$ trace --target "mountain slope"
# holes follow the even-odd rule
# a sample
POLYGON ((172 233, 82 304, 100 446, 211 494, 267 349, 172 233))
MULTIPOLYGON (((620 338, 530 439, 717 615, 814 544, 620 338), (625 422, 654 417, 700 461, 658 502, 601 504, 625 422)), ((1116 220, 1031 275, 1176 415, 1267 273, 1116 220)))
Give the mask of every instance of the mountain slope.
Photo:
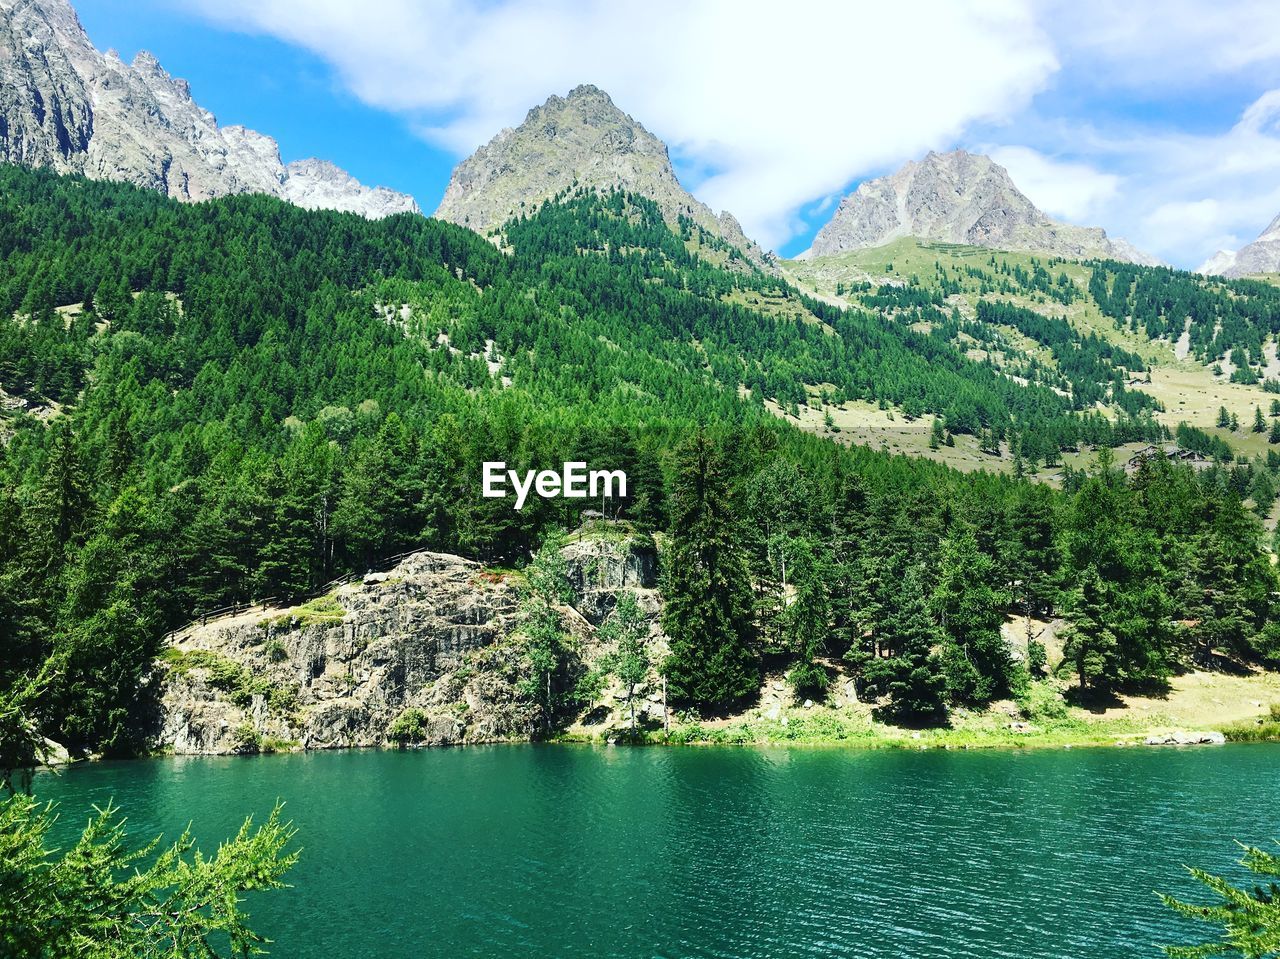
POLYGON ((1158 263, 1123 240, 1109 240, 1104 230, 1059 223, 1046 216, 1015 185, 1006 170, 988 157, 957 150, 944 154, 930 152, 922 161, 908 163, 895 173, 863 183, 842 200, 832 219, 819 231, 806 257, 830 255, 881 245, 908 235, 931 241, 1004 249, 1031 250, 1071 258, 1105 257, 1153 265, 1158 263))
POLYGON ((673 227, 681 216, 690 218, 701 228, 740 250, 757 265, 768 266, 773 259, 745 235, 733 215, 723 211, 719 216, 683 189, 677 178, 664 143, 616 106, 605 92, 592 85, 580 85, 563 98, 555 96, 531 110, 519 128, 503 130, 455 169, 435 217, 485 233, 560 193, 578 187, 603 190, 616 189, 638 193, 655 201, 673 227))
POLYGON ((1220 275, 1230 278, 1237 278, 1258 274, 1280 272, 1280 215, 1278 215, 1254 241, 1237 251, 1220 251, 1197 268, 1197 272, 1209 275, 1220 275))
MULTIPOLYGON (((1273 474, 1264 463, 1205 464, 1200 472, 1160 460, 1135 476, 1078 477, 1061 493, 980 471, 965 477, 936 465, 802 434, 773 415, 861 402, 934 418, 940 443, 974 435, 988 451, 1012 446, 1032 472, 1062 447, 1158 439, 1128 382, 1144 364, 1072 329, 1056 314, 1085 293, 1073 276, 1104 267, 1065 263, 1066 286, 1047 273, 963 275, 965 281, 1014 284, 1055 300, 1048 313, 995 302, 966 318, 940 289, 885 284, 852 310, 810 300, 761 271, 727 271, 692 253, 649 198, 583 190, 506 226, 506 254, 470 230, 418 216, 375 221, 301 209, 259 194, 184 206, 154 191, 3 166, 0 181, 0 383, 51 414, 0 411, 12 431, 0 468, 0 690, 53 656, 60 669, 40 706, 46 734, 75 751, 127 752, 143 746, 158 684, 151 669, 164 632, 202 614, 259 598, 317 596, 254 629, 253 671, 181 648, 167 667, 202 671, 210 685, 259 713, 288 717, 319 694, 374 731, 402 704, 429 714, 420 688, 481 634, 467 605, 410 612, 385 618, 395 637, 360 628, 328 584, 413 548, 511 564, 525 559, 546 532, 578 526, 589 501, 538 497, 523 510, 477 494, 483 461, 535 466, 581 460, 629 473, 628 491, 607 509, 676 538, 683 497, 700 494, 720 515, 734 563, 723 573, 758 596, 760 649, 775 659, 794 621, 775 558, 793 542, 832 560, 832 575, 789 561, 790 583, 831 582, 832 612, 816 612, 810 626, 842 663, 873 663, 884 638, 863 626, 900 601, 903 571, 924 570, 936 585, 966 568, 985 595, 1006 596, 1019 614, 1060 604, 1057 584, 1078 582, 1106 559, 1105 620, 1116 638, 1100 682, 1156 679, 1179 667, 1190 643, 1229 635, 1241 660, 1276 659, 1268 617, 1275 576, 1239 492, 1258 498, 1273 474), (1221 622, 1186 636, 1169 619, 1184 597, 1223 596, 1221 622), (1140 410, 1138 419, 1098 410, 1103 398, 1140 410), (302 669, 316 681, 309 690, 276 681, 302 669), (363 686, 366 668, 381 670, 376 689, 363 686), (320 660, 329 634, 345 646, 320 660)), ((502 658, 460 664, 502 702, 576 714, 586 684, 568 645, 548 661, 533 631, 484 647, 502 658)), ((1127 317, 1170 272, 1109 263, 1096 286, 1127 317)), ((969 708, 1027 678, 1002 657, 975 662, 976 680, 955 696, 969 708)), ((505 582, 510 570, 465 568, 455 582, 476 594, 505 582)), ((390 598, 418 588, 396 573, 377 584, 390 598)), ((871 671, 857 677, 862 701, 885 693, 871 671)), ((445 706, 477 707, 466 688, 450 688, 445 706)), ((1212 618, 1220 607, 1202 603, 1187 612, 1212 618)), ((245 744, 277 732, 254 725, 245 744)), ((587 544, 593 579, 600 551, 587 544)), ((317 714, 316 733, 335 727, 317 714)))
POLYGON ((101 55, 93 46, 67 0, 0 0, 0 161, 133 183, 184 201, 200 201, 223 195, 256 192, 376 217, 419 209, 411 197, 381 188, 371 189, 333 167, 321 174, 314 164, 297 169, 284 166, 274 139, 240 126, 219 127, 213 115, 194 102, 187 82, 170 77, 151 54, 142 51, 128 65, 113 51, 101 55))

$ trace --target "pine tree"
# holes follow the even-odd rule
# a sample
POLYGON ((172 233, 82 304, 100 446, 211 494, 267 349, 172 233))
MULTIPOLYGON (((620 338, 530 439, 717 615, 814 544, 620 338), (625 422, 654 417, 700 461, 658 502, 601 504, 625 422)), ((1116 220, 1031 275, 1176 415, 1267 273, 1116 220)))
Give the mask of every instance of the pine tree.
POLYGON ((864 675, 869 689, 886 693, 890 700, 880 711, 885 718, 907 723, 932 723, 944 720, 946 713, 944 698, 946 681, 938 657, 932 652, 943 638, 930 612, 920 570, 914 566, 904 576, 884 628, 884 644, 893 649, 894 655, 888 659, 873 659, 865 666, 864 675))
POLYGON ((830 572, 826 563, 820 559, 812 543, 802 539, 792 543, 792 581, 794 596, 783 612, 783 628, 788 644, 794 651, 798 661, 789 673, 788 678, 798 698, 814 697, 820 698, 826 694, 828 679, 826 670, 814 660, 825 648, 830 636, 832 613, 829 592, 830 572))
POLYGON ((1075 663, 1082 693, 1086 695, 1107 693, 1118 674, 1118 643, 1115 635, 1106 622, 1107 607, 1103 585, 1095 568, 1090 564, 1081 575, 1077 586, 1069 593, 1064 614, 1069 624, 1065 634, 1064 655, 1075 663))
POLYGON ((1255 406, 1255 410, 1252 428, 1252 432, 1259 433, 1265 432, 1267 428, 1266 422, 1260 406, 1255 406))
POLYGON ((1190 869, 1191 874, 1222 901, 1211 905, 1191 904, 1167 895, 1161 895, 1163 903, 1185 918, 1213 923, 1222 926, 1222 936, 1219 940, 1195 946, 1165 946, 1165 952, 1175 959, 1184 959, 1237 954, 1245 959, 1265 959, 1276 956, 1280 937, 1280 896, 1276 881, 1280 874, 1280 860, 1275 855, 1253 847, 1247 847, 1240 863, 1250 871, 1269 880, 1266 886, 1257 883, 1250 889, 1234 887, 1224 878, 1199 869, 1190 869))
POLYGON ((663 627, 670 640, 670 654, 662 667, 674 699, 714 709, 726 709, 758 691, 759 667, 753 648, 752 598, 748 569, 736 535, 736 525, 723 458, 704 429, 700 428, 677 454, 671 538, 664 588, 663 627))
POLYGON ((929 445, 931 450, 937 450, 945 441, 945 432, 942 420, 938 417, 934 417, 931 428, 930 440, 929 445))
POLYGON ((982 703, 1008 691, 1013 665, 1000 631, 1009 603, 1009 595, 998 587, 992 558, 980 550, 973 529, 964 526, 955 528, 943 543, 939 579, 932 598, 932 608, 948 641, 948 654, 943 658, 955 668, 948 671, 948 694, 953 702, 982 703))

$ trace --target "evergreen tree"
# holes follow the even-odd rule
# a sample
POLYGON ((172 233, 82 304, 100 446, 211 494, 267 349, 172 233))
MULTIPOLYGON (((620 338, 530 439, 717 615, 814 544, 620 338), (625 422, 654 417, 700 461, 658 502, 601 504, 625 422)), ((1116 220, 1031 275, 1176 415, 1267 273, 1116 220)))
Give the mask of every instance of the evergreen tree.
POLYGON ((676 458, 672 532, 664 585, 663 627, 670 640, 670 654, 662 666, 674 699, 714 709, 726 709, 758 691, 759 667, 753 648, 754 628, 751 617, 751 590, 745 559, 740 550, 723 456, 701 427, 679 450, 676 458))
POLYGON ((625 691, 625 705, 628 711, 630 728, 634 730, 636 725, 635 706, 635 695, 637 687, 647 679, 651 663, 644 643, 648 625, 632 592, 624 592, 619 598, 617 605, 600 629, 601 638, 614 644, 609 663, 610 670, 622 684, 625 691))
POLYGON ((1119 649, 1115 634, 1107 625, 1105 591, 1096 569, 1089 565, 1080 577, 1078 584, 1068 594, 1064 616, 1068 622, 1064 646, 1064 656, 1075 664, 1082 694, 1088 696, 1108 693, 1119 675, 1119 649))
POLYGON ((887 658, 875 657, 864 666, 864 680, 870 692, 888 696, 888 702, 880 711, 885 718, 906 723, 935 723, 943 720, 946 714, 944 698, 946 682, 941 663, 933 651, 944 639, 930 612, 920 570, 914 566, 904 576, 884 626, 883 646, 893 654, 887 658))
POLYGON ((1224 878, 1191 867, 1191 875, 1206 886, 1221 901, 1211 905, 1191 904, 1167 895, 1160 896, 1165 904, 1187 919, 1209 922, 1222 927, 1221 939, 1195 946, 1165 946, 1165 952, 1175 959, 1198 959, 1211 956, 1238 955, 1246 959, 1265 959, 1276 956, 1280 946, 1280 888, 1275 880, 1280 876, 1280 860, 1275 855, 1253 847, 1247 847, 1240 864, 1256 875, 1270 879, 1266 886, 1256 885, 1251 889, 1235 887, 1224 878))
POLYGON ((815 659, 825 648, 830 636, 832 614, 829 593, 830 572, 811 543, 800 539, 792 545, 792 583, 794 594, 783 615, 784 629, 788 643, 798 659, 787 676, 798 699, 823 698, 827 692, 828 673, 815 659))
POLYGON ((980 550, 973 529, 958 526, 943 543, 939 579, 932 598, 933 610, 947 640, 943 661, 948 664, 948 694, 953 702, 979 704, 1009 691, 1013 663, 1000 631, 1009 603, 1009 595, 999 588, 993 560, 980 550))

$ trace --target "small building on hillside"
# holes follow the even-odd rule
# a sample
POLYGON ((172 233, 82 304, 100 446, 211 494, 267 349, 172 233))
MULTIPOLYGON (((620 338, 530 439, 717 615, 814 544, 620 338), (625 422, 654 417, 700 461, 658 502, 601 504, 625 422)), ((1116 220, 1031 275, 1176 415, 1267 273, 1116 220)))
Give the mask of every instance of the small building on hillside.
POLYGON ((1126 473, 1132 474, 1146 461, 1158 458, 1164 458, 1172 461, 1186 463, 1197 469, 1207 468, 1212 465, 1212 460, 1202 454, 1195 451, 1183 448, 1176 444, 1165 444, 1161 445, 1149 445, 1135 452, 1128 460, 1125 467, 1126 473))

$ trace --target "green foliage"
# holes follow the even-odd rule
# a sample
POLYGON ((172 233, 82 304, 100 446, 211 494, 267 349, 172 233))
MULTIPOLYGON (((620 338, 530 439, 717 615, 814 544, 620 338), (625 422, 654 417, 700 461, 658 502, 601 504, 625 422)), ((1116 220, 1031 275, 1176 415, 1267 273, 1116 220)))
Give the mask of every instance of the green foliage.
POLYGON ((943 637, 929 610, 920 569, 914 566, 906 572, 893 605, 887 615, 880 644, 883 651, 866 665, 863 673, 866 686, 871 692, 888 696, 888 703, 880 709, 886 719, 910 724, 929 724, 943 721, 946 715, 945 692, 947 681, 943 664, 932 650, 942 643, 943 637))
POLYGON ((387 732, 388 738, 392 741, 402 745, 426 741, 428 734, 428 723, 427 718, 423 711, 415 707, 411 707, 402 711, 391 724, 387 732))
POLYGON ((1064 720, 1068 715, 1067 705, 1059 691, 1050 682, 1030 682, 1025 685, 1016 700, 1024 716, 1033 723, 1049 723, 1064 720))
POLYGON ((0 950, 10 956, 87 957, 114 959, 241 957, 261 953, 264 940, 250 929, 242 905, 243 893, 283 888, 283 877, 296 861, 298 853, 288 851, 296 831, 281 821, 279 806, 259 828, 248 819, 234 838, 220 845, 213 856, 202 855, 188 832, 170 846, 161 849, 159 839, 139 848, 131 847, 117 809, 111 805, 97 813, 71 847, 58 852, 46 841, 54 818, 52 809, 25 795, 15 795, 0 803, 0 950))
POLYGON ((1090 566, 1084 572, 1078 585, 1069 592, 1064 613, 1070 624, 1065 635, 1064 656, 1074 662, 1081 689, 1087 693, 1107 693, 1121 677, 1120 650, 1115 633, 1108 628, 1103 585, 1095 568, 1090 566))
POLYGON ((634 702, 636 687, 645 682, 648 677, 651 664, 645 641, 648 630, 648 623, 632 593, 626 592, 620 596, 614 610, 600 628, 600 639, 613 642, 614 648, 607 661, 607 668, 622 684, 626 692, 626 701, 631 729, 635 728, 635 713, 634 702))
POLYGON ((572 597, 572 591, 567 578, 567 566, 560 550, 561 539, 553 534, 536 554, 526 570, 525 596, 521 605, 521 621, 517 636, 521 657, 521 677, 518 684, 521 693, 539 707, 542 732, 549 735, 564 709, 575 708, 599 692, 600 679, 589 674, 580 657, 577 643, 565 630, 557 607, 572 597))
POLYGON ((1220 900, 1212 905, 1189 904, 1167 895, 1160 896, 1163 902, 1182 916, 1220 926, 1222 931, 1219 939, 1194 946, 1165 946, 1165 952, 1176 959, 1196 959, 1213 956, 1240 956, 1246 959, 1263 959, 1280 955, 1280 885, 1274 879, 1280 876, 1280 860, 1275 855, 1253 847, 1247 847, 1240 863, 1252 873, 1272 880, 1251 890, 1235 887, 1224 878, 1189 866, 1188 871, 1220 900))
POLYGON ((826 668, 819 663, 803 659, 788 671, 786 678, 797 701, 812 699, 818 701, 825 699, 830 683, 830 677, 826 668))
POLYGON ((678 452, 674 493, 672 541, 667 556, 664 584, 663 627, 670 640, 670 654, 662 667, 673 699, 723 709, 741 702, 758 691, 759 665, 753 649, 754 627, 751 616, 751 589, 746 563, 736 532, 738 523, 731 507, 726 457, 704 430, 699 429, 678 452))
MULTIPOLYGON (((480 462, 501 459, 518 470, 583 458, 627 471, 635 491, 609 509, 647 529, 672 531, 668 595, 672 692, 713 709, 750 697, 758 680, 758 645, 808 666, 823 652, 847 653, 854 666, 873 660, 906 569, 917 566, 942 656, 919 660, 930 683, 946 661, 955 698, 980 701, 1010 684, 987 625, 1000 602, 1046 614, 1092 561, 1105 585, 1099 616, 1116 638, 1117 684, 1163 678, 1199 649, 1266 661, 1273 572, 1259 561, 1258 532, 1237 501, 1269 501, 1251 466, 1191 471, 1161 463, 1133 476, 1067 474, 1062 494, 990 474, 962 476, 937 465, 837 445, 778 423, 761 401, 797 408, 816 390, 931 417, 943 435, 981 435, 987 448, 1013 449, 1030 470, 1068 446, 1165 439, 1146 395, 1122 382, 1138 358, 1041 314, 998 310, 972 321, 946 308, 947 289, 856 285, 857 309, 821 303, 750 267, 683 223, 673 232, 650 200, 626 194, 567 193, 507 226, 509 256, 470 231, 412 215, 373 221, 247 195, 187 206, 132 187, 4 167, 0 186, 0 383, 33 403, 62 403, 52 422, 18 416, 0 453, 0 689, 54 658, 57 674, 39 694, 39 730, 76 751, 137 752, 156 685, 146 679, 165 632, 207 612, 265 597, 300 598, 405 549, 432 548, 517 567, 551 529, 576 527, 590 502, 537 499, 521 511, 476 495, 480 462), (968 358, 961 333, 995 350, 1009 328, 1048 344, 1055 364, 1004 370, 968 358), (1220 588, 1232 562, 1242 574, 1200 638, 1170 628, 1199 590, 1220 588), (958 525, 975 530, 978 577, 938 567, 958 525), (702 422, 708 469, 691 471, 686 441, 702 422), (54 308, 78 302, 86 307, 69 325, 54 308), (689 250, 706 248, 733 265, 727 270, 689 250), (951 627, 952 604, 976 613, 951 627)), ((1095 300, 1168 336, 1195 309, 1194 348, 1250 359, 1277 296, 1267 288, 1107 263, 1093 266, 1095 300)), ((583 667, 554 617, 557 593, 529 617, 526 677, 549 722, 575 701, 583 667)), ((1084 293, 1038 264, 973 279, 1012 294, 1032 290, 1066 306, 1084 293)), ((286 696, 224 667, 210 667, 233 696, 286 696)), ((337 622, 342 611, 324 598, 298 607, 304 621, 337 622)))
POLYGON ((1000 631, 1012 597, 998 585, 994 559, 981 552, 973 529, 959 527, 943 541, 938 582, 931 597, 934 613, 947 638, 943 655, 950 701, 955 703, 982 704, 1009 692, 1013 664, 1000 631))

